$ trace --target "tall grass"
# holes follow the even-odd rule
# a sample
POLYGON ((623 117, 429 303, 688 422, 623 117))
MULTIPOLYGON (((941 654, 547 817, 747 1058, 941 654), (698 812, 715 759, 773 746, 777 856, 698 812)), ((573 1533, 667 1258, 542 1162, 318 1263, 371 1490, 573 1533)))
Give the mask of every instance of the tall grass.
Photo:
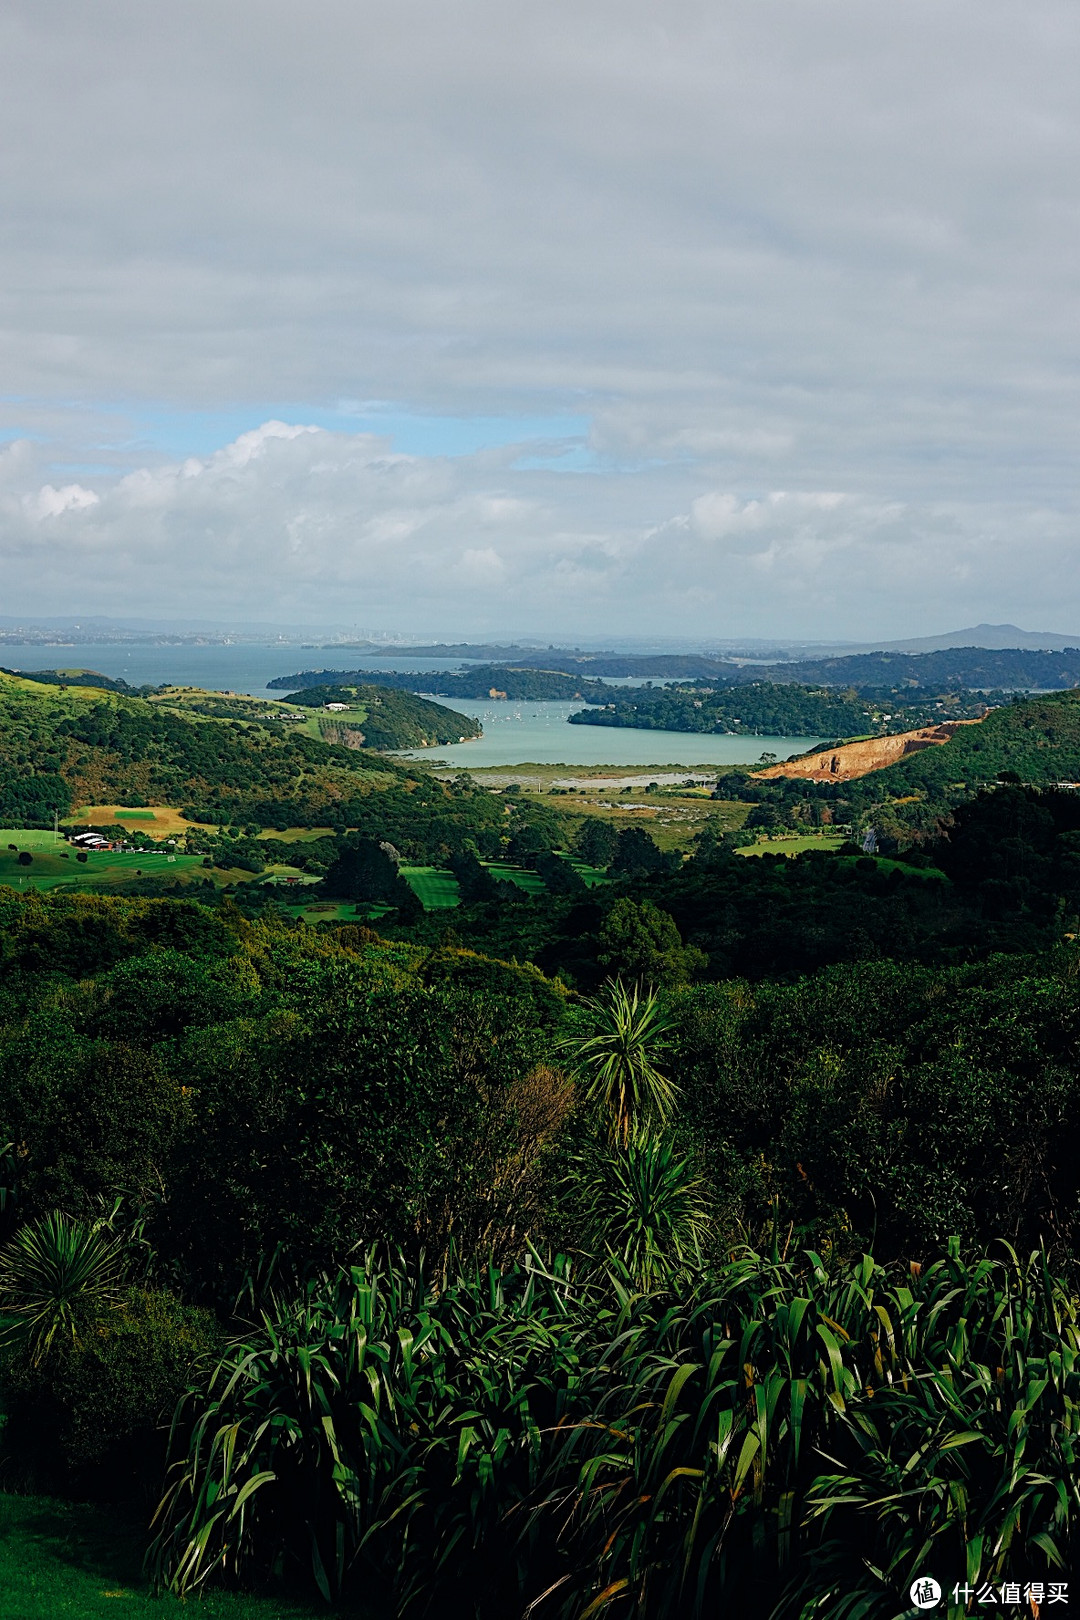
POLYGON ((626 1272, 576 1278, 564 1263, 462 1272, 440 1293, 402 1263, 370 1264, 309 1288, 299 1301, 273 1303, 177 1414, 172 1478, 158 1513, 151 1562, 160 1583, 186 1593, 220 1572, 243 1577, 304 1566, 327 1597, 354 1585, 381 1595, 388 1613, 545 1617, 568 1620, 608 1614, 663 1620, 724 1612, 800 1616, 895 1615, 915 1574, 933 1572, 941 1582, 1027 1580, 1068 1568, 1078 1517, 1079 1346, 1076 1309, 1038 1254, 1025 1261, 1007 1253, 967 1264, 954 1251, 916 1277, 889 1276, 872 1260, 832 1267, 813 1254, 796 1263, 748 1253, 679 1296, 638 1291, 626 1272))

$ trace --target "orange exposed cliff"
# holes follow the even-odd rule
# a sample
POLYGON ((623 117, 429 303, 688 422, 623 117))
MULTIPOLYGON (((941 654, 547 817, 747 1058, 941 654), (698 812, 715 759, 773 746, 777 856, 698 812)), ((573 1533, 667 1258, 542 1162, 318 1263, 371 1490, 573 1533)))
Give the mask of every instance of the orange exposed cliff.
POLYGON ((964 725, 981 723, 976 721, 947 721, 938 725, 819 750, 753 773, 758 779, 792 777, 824 782, 852 780, 888 766, 913 753, 945 743, 964 725))

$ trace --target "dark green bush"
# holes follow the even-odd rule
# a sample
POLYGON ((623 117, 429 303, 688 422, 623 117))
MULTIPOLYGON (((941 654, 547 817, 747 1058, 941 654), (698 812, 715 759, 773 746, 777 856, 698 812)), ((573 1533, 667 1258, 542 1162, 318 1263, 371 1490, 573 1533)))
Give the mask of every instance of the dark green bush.
POLYGON ((120 1497, 140 1488, 151 1490, 160 1476, 168 1424, 177 1401, 194 1374, 199 1361, 220 1350, 222 1336, 212 1315, 160 1290, 130 1288, 116 1305, 96 1312, 75 1342, 59 1344, 36 1367, 28 1356, 11 1356, 5 1372, 10 1412, 5 1434, 8 1449, 34 1482, 52 1488, 74 1488, 87 1494, 120 1497))

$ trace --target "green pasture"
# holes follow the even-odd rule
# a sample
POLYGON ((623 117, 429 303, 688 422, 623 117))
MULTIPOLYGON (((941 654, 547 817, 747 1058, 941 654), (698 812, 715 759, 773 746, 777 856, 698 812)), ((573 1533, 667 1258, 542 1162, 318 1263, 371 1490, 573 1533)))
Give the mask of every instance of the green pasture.
POLYGON ((237 1593, 209 1592, 186 1604, 173 1598, 151 1596, 141 1566, 146 1527, 140 1519, 111 1507, 96 1507, 39 1497, 0 1495, 0 1612, 5 1620, 153 1620, 181 1620, 197 1614, 199 1620, 311 1620, 327 1611, 298 1601, 260 1597, 237 1593))
POLYGON ((761 856, 767 854, 778 854, 791 857, 803 853, 808 850, 837 850, 848 840, 840 835, 797 835, 799 836, 773 838, 762 842, 740 847, 736 850, 737 854, 745 856, 761 856))
MULTIPOLYGON (((876 855, 871 857, 880 870, 887 872, 897 870, 907 876, 920 876, 944 882, 949 882, 947 875, 935 866, 914 867, 906 862, 885 856, 876 855)), ((848 858, 853 860, 869 858, 859 854, 853 854, 848 858)))
MULTIPOLYGON (((835 852, 851 841, 840 835, 828 835, 822 836, 806 835, 771 839, 755 844, 737 848, 735 853, 744 856, 781 855, 792 857, 808 850, 825 850, 835 852)), ((884 856, 865 857, 859 851, 853 851, 843 859, 857 860, 871 858, 881 870, 888 872, 897 870, 907 876, 915 875, 948 882, 944 873, 935 867, 914 867, 905 862, 884 856)))
POLYGON ((401 865, 400 874, 411 886, 426 910, 451 909, 460 903, 460 890, 456 879, 450 872, 430 866, 415 866, 401 865))
POLYGON ((86 862, 78 862, 75 850, 55 840, 52 831, 9 829, 0 831, 0 883, 19 889, 83 888, 101 890, 127 882, 136 877, 185 875, 202 866, 202 856, 175 854, 171 860, 168 851, 89 851, 86 862), (26 850, 34 857, 29 865, 19 865, 18 854, 26 850))
POLYGON ((589 887, 599 886, 612 882, 605 869, 590 866, 574 857, 565 857, 589 887))
POLYGON ((390 909, 385 906, 367 905, 358 906, 353 901, 313 901, 309 902, 286 903, 286 909, 291 915, 309 923, 326 922, 366 922, 390 909))
POLYGON ((498 880, 511 881, 531 896, 545 893, 545 886, 539 875, 535 872, 508 862, 485 862, 493 877, 498 880))
POLYGON ((275 840, 291 842, 307 842, 326 837, 332 836, 334 831, 331 827, 317 827, 315 828, 291 828, 283 830, 271 829, 263 829, 257 835, 259 839, 268 841, 275 840))

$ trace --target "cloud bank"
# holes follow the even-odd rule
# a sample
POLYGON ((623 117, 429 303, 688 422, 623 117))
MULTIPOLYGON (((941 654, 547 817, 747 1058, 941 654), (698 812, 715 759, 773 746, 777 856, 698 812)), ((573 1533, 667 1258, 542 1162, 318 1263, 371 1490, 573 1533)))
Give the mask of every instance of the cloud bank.
POLYGON ((569 475, 518 466, 516 447, 464 457, 403 456, 381 439, 270 421, 209 456, 143 468, 94 488, 36 483, 41 450, 25 440, 0 452, 0 505, 8 601, 36 598, 67 612, 137 611, 152 579, 155 602, 210 617, 361 620, 433 634, 555 631, 581 638, 618 630, 704 636, 774 633, 778 620, 831 640, 856 621, 884 637, 897 622, 917 622, 937 604, 961 602, 984 618, 996 604, 993 579, 1021 570, 1032 586, 1010 603, 1020 618, 1041 612, 1040 577, 1052 572, 1066 598, 1078 583, 1070 532, 1053 512, 985 510, 977 524, 969 505, 884 503, 851 492, 777 491, 749 499, 723 488, 698 492, 698 471, 638 485, 626 474, 569 475), (642 521, 648 506, 662 508, 655 521, 642 521))
POLYGON ((7 610, 279 613, 454 630, 895 636, 983 618, 1080 623, 1076 569, 1080 186, 1080 16, 1072 3, 922 0, 887 9, 861 0, 554 1, 542 8, 427 0, 231 0, 231 5, 11 0, 0 18, 0 428, 10 439, 0 475, 0 555, 7 610), (427 452, 403 454, 403 434, 379 431, 379 416, 436 423, 427 452), (451 454, 462 422, 501 421, 489 447, 451 454), (564 417, 588 424, 577 442, 551 443, 525 424, 564 417), (207 447, 207 413, 229 423, 207 447))

